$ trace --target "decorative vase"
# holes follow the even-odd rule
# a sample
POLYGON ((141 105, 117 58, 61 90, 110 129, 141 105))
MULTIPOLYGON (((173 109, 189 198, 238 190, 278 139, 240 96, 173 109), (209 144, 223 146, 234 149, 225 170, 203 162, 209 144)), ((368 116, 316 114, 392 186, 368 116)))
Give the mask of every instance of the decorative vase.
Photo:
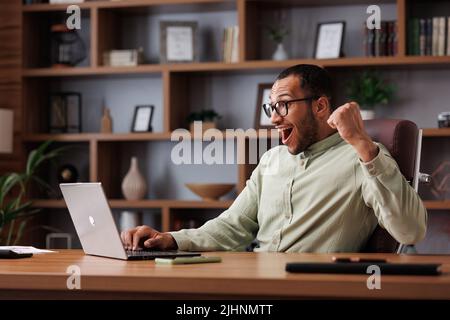
POLYGON ((287 60, 288 57, 286 52, 282 43, 278 43, 277 48, 272 57, 273 60, 278 60, 276 61, 283 60, 287 60))
POLYGON ((103 115, 101 121, 101 133, 112 133, 112 119, 110 115, 110 111, 109 108, 104 107, 103 111, 103 115))
POLYGON ((144 178, 140 172, 138 166, 137 158, 132 156, 130 168, 122 183, 122 190, 124 197, 128 200, 138 200, 144 198, 147 190, 147 186, 146 182, 144 178))
POLYGON ((375 119, 375 111, 370 109, 361 109, 360 111, 362 119, 363 120, 368 120, 375 119))

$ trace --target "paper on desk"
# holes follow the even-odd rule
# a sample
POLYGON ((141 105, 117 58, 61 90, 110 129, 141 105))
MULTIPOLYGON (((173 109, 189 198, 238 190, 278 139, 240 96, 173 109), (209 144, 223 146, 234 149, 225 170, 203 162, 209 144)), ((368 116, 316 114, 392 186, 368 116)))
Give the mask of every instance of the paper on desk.
POLYGON ((11 250, 17 253, 29 253, 36 254, 47 253, 51 253, 55 252, 55 251, 40 249, 30 246, 0 246, 0 250, 11 250))

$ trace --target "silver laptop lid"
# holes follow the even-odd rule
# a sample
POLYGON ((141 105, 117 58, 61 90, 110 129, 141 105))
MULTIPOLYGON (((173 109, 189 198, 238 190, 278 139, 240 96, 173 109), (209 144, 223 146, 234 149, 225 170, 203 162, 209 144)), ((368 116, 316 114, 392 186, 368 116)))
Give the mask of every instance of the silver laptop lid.
POLYGON ((76 183, 72 184, 60 184, 61 190, 84 251, 86 254, 116 258, 126 260, 127 256, 123 246, 111 211, 102 187, 100 183, 76 183))

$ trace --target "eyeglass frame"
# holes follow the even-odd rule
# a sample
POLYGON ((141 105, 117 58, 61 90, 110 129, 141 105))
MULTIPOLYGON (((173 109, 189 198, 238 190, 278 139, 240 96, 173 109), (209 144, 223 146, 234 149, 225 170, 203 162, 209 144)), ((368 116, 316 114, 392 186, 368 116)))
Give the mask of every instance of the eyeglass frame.
POLYGON ((285 117, 288 115, 289 105, 290 103, 306 101, 311 100, 316 100, 320 98, 322 96, 313 96, 305 98, 288 100, 289 101, 279 101, 275 103, 275 105, 270 104, 272 103, 266 103, 261 106, 264 111, 265 115, 270 118, 271 118, 272 112, 269 116, 266 106, 277 113, 280 117, 285 117), (286 114, 282 115, 279 111, 277 105, 279 104, 281 103, 285 104, 286 114))

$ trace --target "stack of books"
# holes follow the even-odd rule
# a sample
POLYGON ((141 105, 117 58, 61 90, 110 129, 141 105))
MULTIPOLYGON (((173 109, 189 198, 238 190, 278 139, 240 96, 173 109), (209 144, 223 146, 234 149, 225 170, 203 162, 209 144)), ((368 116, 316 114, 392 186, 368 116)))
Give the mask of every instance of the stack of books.
POLYGON ((228 27, 224 29, 223 40, 223 61, 228 63, 237 62, 238 62, 238 46, 239 30, 238 26, 231 26, 233 27, 228 27))
POLYGON ((369 57, 388 56, 395 56, 397 53, 397 21, 381 21, 379 29, 371 29, 367 28, 365 21, 364 24, 365 35, 364 42, 364 47, 365 55, 369 57))
POLYGON ((113 50, 104 52, 103 57, 103 64, 106 66, 118 67, 119 66, 136 66, 143 63, 143 49, 141 48, 138 50, 113 50))
POLYGON ((450 41, 449 37, 450 31, 450 17, 435 17, 431 18, 412 18, 408 23, 408 55, 431 56, 439 56, 450 55, 450 41))

